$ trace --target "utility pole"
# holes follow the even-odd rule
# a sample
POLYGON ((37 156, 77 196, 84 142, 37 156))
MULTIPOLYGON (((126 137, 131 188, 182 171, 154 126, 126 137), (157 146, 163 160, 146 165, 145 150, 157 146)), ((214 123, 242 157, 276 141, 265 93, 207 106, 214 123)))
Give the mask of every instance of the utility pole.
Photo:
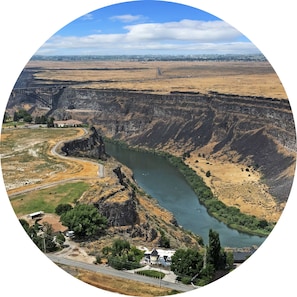
POLYGON ((46 253, 46 247, 45 236, 45 232, 43 232, 43 241, 44 253, 46 253))

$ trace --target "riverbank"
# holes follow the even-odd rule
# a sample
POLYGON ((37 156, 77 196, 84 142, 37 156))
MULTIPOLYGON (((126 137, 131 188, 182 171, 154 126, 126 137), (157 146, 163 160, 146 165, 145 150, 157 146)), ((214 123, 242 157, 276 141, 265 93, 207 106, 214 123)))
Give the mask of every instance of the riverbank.
POLYGON ((285 203, 278 204, 268 191, 268 187, 262 181, 262 177, 261 173, 253 168, 242 165, 229 162, 223 160, 219 160, 209 157, 202 157, 201 154, 196 153, 192 153, 190 157, 185 160, 185 163, 199 175, 217 198, 228 206, 239 208, 241 212, 256 217, 260 220, 266 219, 269 222, 277 222, 285 206, 285 203), (209 172, 209 176, 205 176, 207 172, 209 172))
MULTIPOLYGON (((199 199, 200 203, 204 205, 211 216, 222 222, 232 229, 237 230, 246 234, 261 236, 266 237, 270 232, 274 226, 274 223, 269 222, 264 219, 259 219, 254 216, 245 214, 240 211, 238 207, 227 206, 214 195, 211 189, 197 173, 184 162, 182 158, 174 156, 168 153, 148 150, 144 148, 130 148, 126 143, 105 139, 106 142, 116 143, 123 149, 128 149, 137 152, 142 152, 151 153, 163 158, 170 162, 175 167, 179 170, 193 190, 196 194, 196 199, 199 199)), ((197 219, 199 219, 198 214, 196 215, 197 219)))

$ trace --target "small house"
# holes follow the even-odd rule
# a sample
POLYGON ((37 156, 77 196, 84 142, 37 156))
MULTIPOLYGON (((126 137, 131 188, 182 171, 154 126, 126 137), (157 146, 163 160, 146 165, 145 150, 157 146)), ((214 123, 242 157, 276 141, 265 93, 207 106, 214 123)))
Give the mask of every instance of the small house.
POLYGON ((151 264, 157 264, 158 262, 159 255, 157 250, 155 249, 153 249, 150 255, 150 258, 151 264))

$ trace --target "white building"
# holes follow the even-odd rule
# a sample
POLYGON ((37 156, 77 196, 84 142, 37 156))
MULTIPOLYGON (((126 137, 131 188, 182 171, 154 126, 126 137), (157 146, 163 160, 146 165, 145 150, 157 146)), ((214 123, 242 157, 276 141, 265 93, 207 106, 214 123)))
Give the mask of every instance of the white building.
POLYGON ((171 250, 155 249, 155 248, 150 251, 147 248, 143 247, 142 247, 138 249, 140 249, 144 251, 144 254, 147 262, 148 262, 151 264, 155 264, 170 265, 172 256, 174 255, 175 251, 176 250, 171 250))

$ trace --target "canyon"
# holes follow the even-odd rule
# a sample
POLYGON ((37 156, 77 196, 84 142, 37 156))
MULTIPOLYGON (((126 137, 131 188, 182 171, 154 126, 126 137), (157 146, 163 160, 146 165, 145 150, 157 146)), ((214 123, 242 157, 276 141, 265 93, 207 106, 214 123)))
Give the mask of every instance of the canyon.
MULTIPOLYGON (((135 88, 117 88, 118 84, 102 88, 88 79, 82 83, 75 77, 70 80, 60 78, 53 80, 52 76, 56 69, 48 70, 51 74, 51 79, 43 77, 45 69, 33 68, 24 69, 8 101, 7 110, 11 111, 24 106, 33 116, 43 113, 58 120, 67 119, 76 119, 96 128, 99 134, 116 140, 125 142, 132 146, 159 151, 165 151, 184 158, 185 162, 204 178, 206 182, 223 202, 235 206, 252 215, 255 210, 245 208, 244 204, 248 205, 258 195, 258 205, 266 199, 269 205, 259 216, 263 215, 269 207, 270 215, 266 219, 276 221, 280 215, 289 196, 294 176, 296 156, 296 142, 294 121, 289 101, 285 96, 269 97, 264 94, 254 95, 244 92, 224 93, 216 89, 200 92, 198 87, 194 90, 176 90, 172 87, 168 92, 144 89, 136 83, 140 80, 135 80, 135 88), (229 176, 224 170, 233 166, 240 169, 239 174, 233 174, 224 185, 224 175, 229 176), (211 176, 205 177, 206 170, 211 171, 211 176), (245 174, 245 179, 239 179, 239 175, 245 174)), ((99 81, 104 85, 103 78, 99 81)))

